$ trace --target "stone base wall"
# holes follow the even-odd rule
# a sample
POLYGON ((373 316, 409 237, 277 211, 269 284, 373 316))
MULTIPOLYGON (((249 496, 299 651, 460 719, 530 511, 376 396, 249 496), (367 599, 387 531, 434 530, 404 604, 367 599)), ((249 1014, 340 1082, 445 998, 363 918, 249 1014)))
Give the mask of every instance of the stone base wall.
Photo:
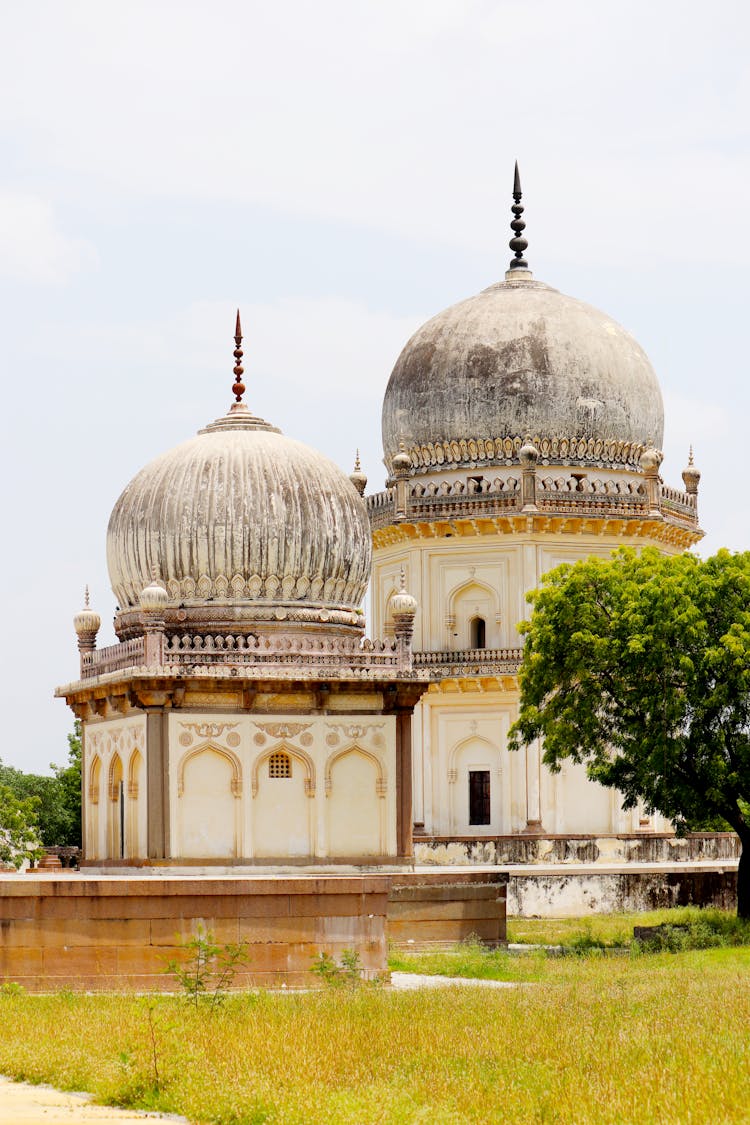
POLYGON ((64 876, 18 875, 0 877, 0 982, 14 981, 35 992, 67 987, 95 991, 131 989, 167 991, 178 987, 164 968, 170 960, 185 957, 182 943, 196 934, 200 925, 211 932, 218 944, 248 942, 248 962, 234 977, 234 987, 314 987, 320 980, 310 972, 314 959, 323 949, 336 959, 344 949, 357 949, 367 979, 386 971, 386 917, 390 877, 362 876, 246 878, 110 876, 94 879, 72 873, 64 876))
POLYGON ((509 915, 520 917, 575 917, 590 914, 621 912, 634 912, 680 906, 714 907, 732 911, 737 909, 737 871, 736 864, 725 866, 661 870, 621 870, 614 872, 588 870, 577 872, 569 868, 555 872, 513 871, 509 878, 507 907, 509 915))
POLYGON ((607 835, 519 835, 483 837, 414 836, 415 862, 419 865, 482 865, 598 863, 668 863, 738 859, 740 852, 739 838, 733 833, 694 833, 679 839, 673 833, 655 834, 646 833, 607 835))
POLYGON ((459 873, 422 873, 394 877, 388 901, 387 935, 389 943, 397 947, 419 947, 444 946, 474 937, 491 946, 503 945, 506 940, 506 903, 507 875, 503 873, 483 873, 466 871, 459 873))

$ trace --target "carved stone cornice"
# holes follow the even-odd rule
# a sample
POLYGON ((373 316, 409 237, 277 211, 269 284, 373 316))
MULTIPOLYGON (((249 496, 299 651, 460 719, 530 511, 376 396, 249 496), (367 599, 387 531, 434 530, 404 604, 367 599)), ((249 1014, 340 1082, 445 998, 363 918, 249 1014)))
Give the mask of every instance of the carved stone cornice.
POLYGON ((673 522, 667 513, 664 518, 656 519, 639 516, 625 517, 608 514, 604 512, 579 510, 576 514, 539 512, 535 514, 516 513, 488 518, 456 518, 425 521, 410 520, 373 529, 373 542, 375 549, 422 539, 532 534, 613 536, 620 538, 636 537, 670 545, 683 550, 697 543, 705 534, 700 528, 687 526, 681 522, 673 522))
MULTIPOLYGON (((519 464, 519 453, 528 435, 523 434, 498 436, 474 436, 447 441, 439 439, 419 445, 412 445, 405 449, 412 463, 412 475, 422 469, 438 466, 442 468, 475 467, 480 468, 487 465, 510 466, 519 464)), ((645 447, 642 443, 617 440, 608 441, 584 435, 544 436, 534 434, 530 438, 539 451, 540 465, 586 466, 607 469, 627 467, 638 468, 645 447)))

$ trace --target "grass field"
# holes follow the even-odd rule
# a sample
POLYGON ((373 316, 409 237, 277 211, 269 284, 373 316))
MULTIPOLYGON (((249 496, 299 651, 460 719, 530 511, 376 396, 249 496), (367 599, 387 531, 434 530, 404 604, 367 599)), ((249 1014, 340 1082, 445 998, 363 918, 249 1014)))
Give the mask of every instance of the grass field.
POLYGON ((92 1093, 101 1101, 182 1113, 193 1121, 233 1125, 342 1123, 423 1123, 429 1125, 468 1123, 607 1125, 723 1125, 750 1122, 750 948, 721 948, 674 954, 563 957, 491 955, 465 948, 443 956, 445 966, 454 958, 482 959, 530 986, 494 991, 460 988, 399 994, 381 988, 335 989, 300 995, 259 994, 232 997, 212 1013, 174 997, 80 996, 67 993, 39 997, 0 990, 0 1073, 92 1093))

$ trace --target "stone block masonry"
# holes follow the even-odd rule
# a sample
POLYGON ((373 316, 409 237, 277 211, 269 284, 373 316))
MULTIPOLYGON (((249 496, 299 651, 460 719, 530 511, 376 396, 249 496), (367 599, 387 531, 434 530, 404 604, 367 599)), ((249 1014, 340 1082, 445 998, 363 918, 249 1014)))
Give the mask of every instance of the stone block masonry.
POLYGON ((235 987, 314 987, 318 979, 309 970, 321 949, 336 959, 344 949, 357 949, 366 980, 386 971, 386 920, 390 876, 272 877, 152 877, 110 876, 97 878, 12 875, 0 878, 0 982, 15 981, 31 991, 49 991, 64 987, 92 991, 136 989, 166 991, 178 987, 165 969, 170 960, 184 957, 183 945, 202 927, 213 934, 218 944, 246 942, 248 958, 233 980, 235 987))

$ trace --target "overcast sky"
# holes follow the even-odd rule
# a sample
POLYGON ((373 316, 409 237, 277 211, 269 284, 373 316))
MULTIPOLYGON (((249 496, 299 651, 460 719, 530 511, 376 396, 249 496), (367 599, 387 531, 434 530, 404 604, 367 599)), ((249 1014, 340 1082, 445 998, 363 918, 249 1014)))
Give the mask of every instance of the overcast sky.
POLYGON ((435 312, 501 278, 506 268, 512 162, 521 163, 531 266, 537 277, 606 311, 635 334, 655 365, 666 401, 665 480, 679 488, 690 441, 701 471, 702 552, 750 548, 747 457, 748 389, 747 358, 750 141, 749 8, 741 1, 651 0, 330 0, 229 2, 4 2, 0 43, 0 303, 3 405, 2 425, 3 761, 32 771, 65 760, 72 717, 52 688, 77 677, 78 657, 71 622, 87 582, 104 623, 99 644, 111 643, 114 605, 104 561, 108 513, 123 487, 143 464, 224 412, 230 401, 234 308, 244 314, 247 398, 251 409, 350 468, 358 445, 373 489, 382 486, 379 407, 392 365, 410 333, 435 312))

